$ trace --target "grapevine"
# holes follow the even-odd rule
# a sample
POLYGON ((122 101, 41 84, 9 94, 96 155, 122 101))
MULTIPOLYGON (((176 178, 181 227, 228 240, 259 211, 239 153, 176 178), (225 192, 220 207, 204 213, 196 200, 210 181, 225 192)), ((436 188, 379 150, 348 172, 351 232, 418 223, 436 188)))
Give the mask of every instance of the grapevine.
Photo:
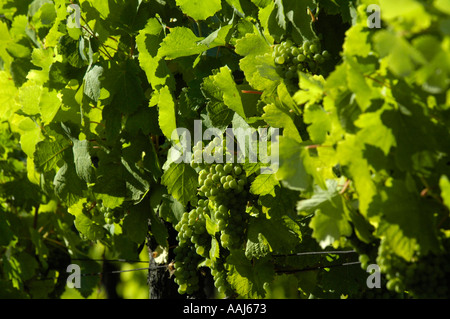
POLYGON ((190 298, 338 298, 449 299, 450 293, 449 265, 450 211, 450 62, 449 7, 446 1, 407 0, 403 2, 354 0, 330 1, 308 0, 115 1, 69 0, 24 1, 2 0, 0 10, 0 298, 61 298, 128 297, 131 290, 138 296, 190 298), (80 285, 70 285, 68 268, 81 270, 80 285), (379 278, 380 288, 370 288, 366 281, 369 275, 379 278), (109 273, 130 272, 130 277, 113 280, 109 273), (148 263, 148 267, 126 268, 134 263, 148 263), (125 289, 125 279, 139 289, 125 289), (370 275, 367 269, 380 269, 370 275))

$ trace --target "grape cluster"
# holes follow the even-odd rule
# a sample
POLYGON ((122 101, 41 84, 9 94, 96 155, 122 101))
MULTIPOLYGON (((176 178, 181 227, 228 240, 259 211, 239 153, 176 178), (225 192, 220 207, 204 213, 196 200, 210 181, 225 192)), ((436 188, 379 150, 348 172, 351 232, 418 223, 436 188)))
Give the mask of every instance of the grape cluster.
MULTIPOLYGON (((203 142, 197 143, 193 148, 191 165, 198 173, 198 184, 197 197, 189 203, 193 207, 184 214, 174 229, 179 232, 177 238, 179 245, 175 252, 175 275, 181 292, 191 293, 196 286, 197 279, 194 279, 194 268, 186 268, 189 262, 189 267, 197 267, 199 258, 209 258, 209 252, 211 248, 211 237, 206 228, 207 219, 214 223, 217 231, 214 235, 222 249, 236 249, 242 247, 245 241, 246 226, 249 216, 246 212, 246 208, 249 194, 248 187, 249 182, 242 165, 238 163, 227 163, 226 160, 232 157, 232 152, 227 151, 226 142, 217 137, 205 146, 203 142), (188 261, 183 258, 192 258, 192 252, 196 255, 195 260, 188 261), (209 158, 214 160, 204 160, 209 158), (184 252, 189 249, 189 253, 184 252)), ((211 268, 216 286, 220 292, 229 295, 232 290, 226 279, 227 273, 224 260, 213 259, 211 268)))
POLYGON ((277 71, 288 83, 293 83, 298 82, 298 72, 311 73, 316 74, 319 72, 321 63, 322 64, 330 58, 330 53, 326 50, 322 50, 320 41, 317 39, 312 40, 306 40, 300 45, 295 45, 290 39, 274 46, 273 55, 277 71))
POLYGON ((123 215, 121 211, 117 209, 111 209, 103 206, 99 208, 101 214, 102 212, 105 219, 106 224, 111 225, 115 223, 120 223, 123 217, 123 215))
POLYGON ((209 204, 213 211, 211 218, 217 223, 220 234, 220 242, 224 248, 239 248, 243 243, 245 236, 245 227, 248 215, 245 211, 247 202, 248 188, 247 190, 248 179, 242 167, 239 163, 213 163, 209 164, 201 163, 197 163, 200 156, 204 158, 211 154, 217 159, 226 159, 232 153, 227 151, 225 140, 216 137, 216 138, 203 148, 203 143, 199 143, 193 147, 194 154, 191 163, 192 167, 200 169, 198 178, 199 186, 198 196, 202 197, 206 197, 209 204))
POLYGON ((379 248, 379 254, 377 258, 377 262, 382 272, 385 273, 388 281, 386 285, 387 289, 399 293, 406 290, 412 297, 421 299, 426 298, 450 298, 450 264, 448 263, 449 257, 449 246, 445 254, 430 254, 423 256, 412 262, 408 262, 396 255, 391 253, 392 251, 386 243, 382 242, 379 248))
POLYGON ((227 271, 225 268, 225 264, 226 266, 225 260, 222 258, 218 258, 212 263, 211 268, 211 275, 213 276, 214 280, 214 285, 218 290, 221 294, 228 296, 232 294, 233 290, 230 284, 228 283, 227 278, 227 271))
POLYGON ((89 218, 94 219, 100 222, 103 218, 105 224, 111 225, 115 223, 120 223, 120 222, 124 216, 123 210, 118 208, 114 209, 104 206, 102 200, 90 202, 83 202, 82 207, 82 212, 88 216, 89 218))
POLYGON ((199 200, 197 208, 190 210, 190 212, 185 212, 179 222, 174 228, 178 231, 177 239, 179 243, 189 242, 193 244, 197 254, 203 257, 207 257, 210 247, 210 237, 206 230, 206 222, 205 215, 209 215, 208 200, 199 200))
POLYGON ((192 244, 189 239, 179 244, 174 250, 175 256, 174 268, 175 266, 175 277, 174 281, 178 284, 178 293, 183 294, 191 294, 199 289, 199 277, 197 269, 197 264, 201 261, 201 257, 197 253, 193 244, 192 244))

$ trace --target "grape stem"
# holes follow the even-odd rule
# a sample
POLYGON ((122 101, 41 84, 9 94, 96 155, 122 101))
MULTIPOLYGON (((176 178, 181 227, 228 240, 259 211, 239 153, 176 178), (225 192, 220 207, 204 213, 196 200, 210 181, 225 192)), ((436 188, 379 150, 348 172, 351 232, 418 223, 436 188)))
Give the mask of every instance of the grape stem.
POLYGON ((242 93, 247 94, 256 94, 260 95, 264 92, 257 91, 247 90, 241 90, 242 93))

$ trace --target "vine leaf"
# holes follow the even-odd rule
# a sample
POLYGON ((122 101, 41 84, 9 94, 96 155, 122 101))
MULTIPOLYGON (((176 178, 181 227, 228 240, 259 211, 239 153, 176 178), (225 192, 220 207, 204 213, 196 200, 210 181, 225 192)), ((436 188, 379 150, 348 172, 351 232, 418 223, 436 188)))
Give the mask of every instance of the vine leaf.
POLYGON ((194 169, 190 167, 190 165, 183 163, 172 163, 169 167, 164 173, 161 179, 163 185, 167 186, 168 192, 176 199, 185 206, 189 200, 196 196, 196 193, 198 185, 198 175, 194 169))
POLYGON ((250 188, 250 192, 256 195, 265 195, 270 194, 274 196, 275 196, 275 187, 279 186, 279 181, 276 179, 275 174, 260 174, 262 175, 258 175, 252 183, 250 188))
POLYGON ((316 239, 322 248, 324 248, 332 244, 342 236, 350 236, 352 232, 352 227, 346 218, 341 197, 337 189, 337 181, 333 180, 327 180, 327 189, 325 190, 318 186, 315 186, 314 195, 309 199, 299 201, 297 207, 299 213, 314 213, 309 225, 313 230, 312 237, 316 239))
POLYGON ((176 4, 180 7, 183 12, 184 13, 189 16, 196 20, 204 20, 213 15, 222 8, 221 4, 221 0, 210 0, 206 2, 201 0, 176 0, 176 4))
MULTIPOLYGON (((159 113, 159 125, 163 133, 167 139, 172 140, 172 135, 177 127, 176 121, 176 117, 175 102, 169 89, 166 85, 159 92, 159 101, 158 105, 159 113)), ((176 134, 175 141, 178 139, 178 134, 176 134)))
POLYGON ((228 275, 227 280, 240 296, 247 298, 259 298, 264 297, 266 293, 264 288, 264 284, 273 280, 275 273, 273 267, 268 258, 253 259, 253 262, 247 259, 243 251, 237 250, 233 250, 227 258, 227 263, 231 265, 228 275))
POLYGON ((38 143, 35 150, 34 155, 34 161, 37 171, 43 173, 48 172, 57 167, 57 162, 64 158, 64 153, 72 147, 71 143, 60 135, 56 135, 58 136, 53 140, 47 139, 38 143))

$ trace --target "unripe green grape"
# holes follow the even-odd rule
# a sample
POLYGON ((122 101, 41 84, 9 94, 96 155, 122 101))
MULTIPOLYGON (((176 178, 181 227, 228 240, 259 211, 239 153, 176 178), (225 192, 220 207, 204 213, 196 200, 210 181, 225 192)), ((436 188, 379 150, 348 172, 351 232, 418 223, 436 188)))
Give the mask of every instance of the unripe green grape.
POLYGON ((219 220, 218 223, 219 230, 223 230, 226 226, 226 221, 224 220, 219 220))
POLYGON ((193 168, 197 168, 198 166, 198 165, 195 161, 194 159, 190 161, 190 166, 193 168))
POLYGON ((233 189, 235 189, 239 186, 238 185, 235 179, 232 179, 229 183, 229 187, 233 189))
POLYGON ((319 63, 322 63, 323 62, 323 58, 322 55, 321 55, 317 53, 318 54, 315 54, 313 58, 314 60, 315 61, 319 63))
POLYGON ((219 190, 218 189, 214 187, 214 189, 213 187, 210 191, 210 195, 212 196, 215 196, 219 194, 219 190))
POLYGON ((319 50, 318 45, 316 44, 311 44, 309 50, 309 52, 314 53, 312 54, 317 53, 319 52, 319 50))
POLYGON ((233 168, 233 165, 230 163, 226 163, 228 164, 225 164, 224 168, 224 172, 228 174, 232 172, 233 168))
POLYGON ((297 55, 297 60, 300 62, 304 62, 306 60, 306 56, 304 54, 301 54, 297 55))
POLYGON ((284 77, 289 80, 290 79, 294 78, 295 74, 295 73, 289 70, 285 73, 285 76, 284 77))
POLYGON ((311 43, 309 40, 305 40, 302 46, 302 47, 305 53, 308 53, 310 49, 311 43))
POLYGON ((237 183, 238 183, 239 186, 245 186, 246 182, 246 178, 245 177, 243 178, 238 179, 237 183))
POLYGON ((220 205, 218 208, 219 212, 223 214, 226 214, 228 211, 227 207, 223 205, 220 205))
POLYGON ((285 62, 285 57, 283 56, 279 56, 275 58, 275 63, 278 64, 284 64, 285 62))
POLYGON ((200 178, 202 179, 206 179, 208 174, 209 173, 205 170, 201 170, 199 173, 200 178))
POLYGON ((205 186, 210 187, 214 184, 213 183, 212 179, 210 179, 209 177, 205 180, 204 184, 205 186))

